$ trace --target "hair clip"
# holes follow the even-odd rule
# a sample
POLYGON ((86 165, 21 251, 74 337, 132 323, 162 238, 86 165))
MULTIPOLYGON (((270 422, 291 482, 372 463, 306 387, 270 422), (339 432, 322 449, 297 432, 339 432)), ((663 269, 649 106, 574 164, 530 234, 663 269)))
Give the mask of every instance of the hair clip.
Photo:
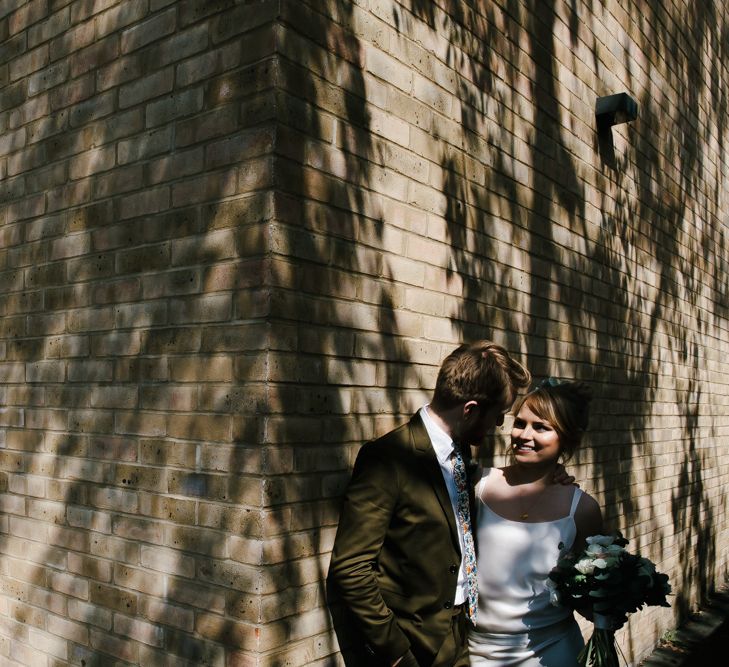
POLYGON ((550 376, 550 377, 544 379, 537 385, 537 389, 547 388, 551 387, 555 387, 562 384, 559 380, 555 378, 550 376))

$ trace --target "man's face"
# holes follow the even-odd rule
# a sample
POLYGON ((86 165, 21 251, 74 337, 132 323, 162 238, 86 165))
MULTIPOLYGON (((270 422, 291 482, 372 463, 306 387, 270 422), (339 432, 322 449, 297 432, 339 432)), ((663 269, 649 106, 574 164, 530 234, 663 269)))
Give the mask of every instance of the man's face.
POLYGON ((504 420, 504 416, 507 411, 501 405, 487 405, 479 404, 474 401, 470 401, 464 405, 459 439, 462 443, 477 447, 481 445, 486 435, 498 426, 502 425, 504 420))

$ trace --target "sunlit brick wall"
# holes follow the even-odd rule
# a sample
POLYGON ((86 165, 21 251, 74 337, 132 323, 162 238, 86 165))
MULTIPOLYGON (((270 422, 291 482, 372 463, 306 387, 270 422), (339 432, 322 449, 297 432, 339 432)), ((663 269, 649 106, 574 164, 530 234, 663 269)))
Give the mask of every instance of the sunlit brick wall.
POLYGON ((0 2, 0 171, 3 204, 0 214, 0 330, 2 517, 0 521, 0 662, 9 665, 231 665, 242 649, 257 650, 261 587, 263 475, 268 457, 259 444, 267 393, 265 354, 271 334, 266 323, 267 225, 273 214, 274 21, 278 3, 175 2, 155 0, 9 1, 0 2))
MULTIPOLYGON (((327 606, 326 573, 342 492, 359 444, 399 423, 428 398, 440 360, 461 340, 488 336, 505 344, 536 374, 585 379, 596 392, 590 438, 570 469, 603 504, 608 521, 672 576, 675 609, 643 611, 618 637, 634 662, 706 592, 725 580, 729 542, 723 485, 729 463, 721 445, 729 429, 727 386, 729 267, 726 196, 729 95, 727 12, 722 2, 468 2, 461 0, 0 0, 0 499, 0 661, 9 665, 336 665, 348 634, 327 606), (598 136, 594 116, 595 98, 624 90, 638 100, 639 120, 598 136)), ((504 433, 487 446, 486 458, 503 462, 504 433)))
MULTIPOLYGON (((490 336, 521 355, 536 375, 583 379, 594 387, 594 418, 586 447, 570 466, 584 487, 601 500, 609 527, 620 528, 637 548, 670 573, 674 586, 673 610, 643 610, 619 636, 623 651, 634 663, 711 588, 724 582, 728 536, 724 487, 729 461, 720 444, 727 431, 728 262, 727 223, 727 12, 724 3, 683 3, 370 1, 346 3, 314 2, 283 3, 278 45, 282 95, 277 136, 277 223, 273 237, 274 273, 280 277, 271 315, 281 342, 270 358, 283 372, 271 386, 285 416, 300 415, 286 433, 270 434, 270 446, 291 441, 295 456, 281 508, 341 493, 360 442, 401 421, 427 399, 440 360, 461 340, 490 336), (596 97, 627 91, 639 104, 639 119, 598 135, 595 119, 596 97), (309 472, 313 460, 323 474, 309 472)), ((503 463, 504 437, 492 441, 485 457, 503 463)), ((347 642, 347 628, 334 617, 340 640, 347 642)), ((295 662, 301 654, 291 645, 283 654, 295 662)))

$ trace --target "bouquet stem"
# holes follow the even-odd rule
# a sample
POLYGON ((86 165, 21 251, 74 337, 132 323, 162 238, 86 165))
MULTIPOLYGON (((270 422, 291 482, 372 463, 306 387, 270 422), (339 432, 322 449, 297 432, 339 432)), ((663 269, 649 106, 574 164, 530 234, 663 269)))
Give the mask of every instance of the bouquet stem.
POLYGON ((595 628, 585 647, 578 656, 578 664, 582 667, 619 667, 619 662, 613 630, 595 628))

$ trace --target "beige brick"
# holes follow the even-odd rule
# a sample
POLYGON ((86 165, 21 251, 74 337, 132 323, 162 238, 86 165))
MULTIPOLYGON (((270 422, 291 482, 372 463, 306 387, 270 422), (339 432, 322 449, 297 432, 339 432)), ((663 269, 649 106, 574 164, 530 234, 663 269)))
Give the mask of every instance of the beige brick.
POLYGON ((71 601, 63 595, 58 594, 36 587, 30 587, 27 592, 27 599, 29 603, 50 612, 64 616, 66 616, 68 605, 71 601))
POLYGON ((248 645, 256 639, 257 629, 254 625, 232 621, 226 618, 209 614, 198 614, 196 618, 196 632, 209 639, 218 641, 226 644, 235 646, 248 645))
POLYGON ((145 547, 143 546, 141 550, 141 565, 156 571, 168 573, 190 578, 194 578, 195 574, 195 562, 193 558, 178 551, 153 547, 145 547))
POLYGON ((145 644, 161 647, 164 640, 163 629, 147 622, 138 619, 116 614, 114 617, 114 624, 113 629, 115 633, 132 638, 145 644))
POLYGON ((30 606, 21 602, 11 602, 9 606, 10 616, 15 620, 28 626, 43 627, 45 623, 44 615, 42 610, 30 606))
MULTIPOLYGON (((237 183, 235 171, 231 170, 226 173, 208 174, 174 185, 172 189, 172 205, 176 207, 187 206, 204 202, 216 201, 220 198, 231 196, 241 189, 237 183)), ((268 177, 269 173, 262 173, 261 182, 268 177)))
POLYGON ((9 647, 8 654, 13 660, 13 662, 9 662, 10 667, 15 667, 18 665, 26 665, 46 661, 48 657, 44 653, 31 647, 16 641, 9 647))
POLYGON ((168 433, 173 437, 188 439, 199 439, 229 442, 231 438, 231 420, 229 416, 196 414, 194 415, 170 415, 168 425, 168 433))
POLYGON ((196 451, 196 446, 191 443, 176 442, 169 440, 146 439, 141 441, 140 446, 140 457, 142 463, 162 465, 179 466, 190 468, 194 466, 196 451))
POLYGON ((108 513, 94 511, 81 507, 71 507, 67 507, 67 520, 69 525, 105 533, 111 533, 111 517, 108 513))
POLYGON ((133 663, 137 661, 139 650, 137 644, 128 641, 98 630, 92 629, 90 633, 90 646, 103 652, 133 663))
POLYGON ((177 66, 175 76, 179 86, 185 86, 221 73, 234 68, 240 61, 240 50, 234 45, 230 44, 194 57, 177 66))
POLYGON ((111 562, 99 559, 72 553, 68 553, 68 570, 79 575, 98 581, 110 583, 112 575, 112 566, 111 562))
POLYGON ((128 517, 120 516, 113 519, 113 534, 138 542, 161 543, 165 530, 165 526, 160 522, 134 517, 128 517))
POLYGON ((163 36, 168 35, 174 31, 176 14, 175 10, 171 8, 154 16, 123 31, 121 35, 121 50, 125 53, 142 47, 157 40, 163 36))
POLYGON ((47 621, 46 628, 50 633, 77 643, 84 644, 88 644, 89 631, 86 625, 70 621, 53 615, 49 615, 47 621))
POLYGON ((117 434, 152 436, 158 436, 165 435, 167 431, 167 418, 164 414, 134 411, 116 414, 114 430, 117 434))
POLYGON ((165 583, 164 578, 144 570, 117 563, 114 566, 114 582, 117 584, 126 588, 161 597, 164 593, 165 583))
POLYGON ((52 589, 70 596, 84 600, 89 600, 89 583, 87 580, 61 572, 52 572, 49 577, 49 584, 52 589))
POLYGON ((178 523, 187 524, 191 524, 195 522, 196 509, 196 503, 193 501, 165 496, 149 494, 140 494, 140 513, 145 516, 150 516, 156 518, 169 520, 178 523))
MULTIPOLYGON (((195 147, 188 150, 181 150, 165 154, 151 161, 147 168, 147 179, 151 184, 155 184, 175 180, 182 176, 189 176, 198 173, 202 170, 203 156, 203 148, 195 147)), ((174 104, 175 100, 163 99, 148 106, 155 108, 148 111, 148 118, 147 123, 151 125, 161 122, 157 115, 171 114, 183 115, 184 106, 181 102, 178 106, 174 104)), ((197 97, 194 103, 197 104, 197 97)))
POLYGON ((210 586, 185 579, 171 579, 168 597, 173 600, 200 610, 212 613, 223 613, 225 609, 225 588, 211 588, 210 586))
POLYGON ((216 137, 224 136, 236 129, 237 111, 235 107, 227 106, 190 119, 179 122, 175 135, 175 142, 177 147, 184 147, 216 137))
MULTIPOLYGON (((261 513, 249 507, 224 507, 212 502, 206 503, 200 502, 199 524, 206 527, 217 528, 250 537, 260 537, 263 533, 262 523, 264 518, 261 513)), ((257 493, 260 502, 260 488, 257 493)))
POLYGON ((114 509, 129 512, 135 512, 138 506, 138 495, 134 492, 121 489, 111 488, 100 488, 96 489, 92 489, 89 495, 89 500, 93 506, 103 509, 114 509))
POLYGON ((16 537, 36 540, 42 542, 47 542, 48 527, 41 523, 11 516, 9 520, 9 533, 16 537))
POLYGON ((208 295, 196 298, 175 300, 170 303, 170 324, 185 324, 224 321, 230 319, 232 311, 232 298, 230 294, 222 294, 220 295, 208 295))
POLYGON ((26 76, 48 65, 49 61, 49 52, 48 45, 42 45, 27 52, 20 57, 16 58, 10 62, 9 67, 10 80, 13 81, 26 76))
POLYGON ((212 382, 227 382, 233 379, 233 366, 231 358, 226 356, 198 357, 192 358, 182 358, 173 360, 170 365, 170 375, 173 380, 179 382, 193 381, 212 382))
POLYGON ((57 637, 49 636, 47 633, 32 629, 29 632, 29 642, 35 647, 44 653, 48 653, 62 660, 66 660, 68 655, 68 642, 64 639, 57 637))
MULTIPOLYGON (((119 164, 126 164, 134 162, 138 162, 145 158, 168 152, 171 146, 172 138, 172 131, 168 128, 163 128, 147 132, 140 136, 133 137, 120 141, 118 145, 117 152, 119 164)), ((162 101, 167 103, 167 97, 162 101)))
POLYGON ((194 614, 192 610, 185 607, 171 604, 152 598, 141 598, 140 603, 139 614, 152 622, 181 629, 181 630, 192 631, 194 624, 194 614))
POLYGON ((197 405, 197 389, 193 387, 183 386, 174 386, 170 387, 156 386, 151 387, 143 387, 140 402, 142 408, 153 409, 158 409, 178 411, 187 411, 194 410, 197 405))
POLYGON ((155 467, 151 467, 127 464, 116 464, 113 469, 111 480, 113 484, 127 488, 149 491, 161 491, 167 489, 167 474, 165 470, 155 467))
POLYGON ((166 358, 144 358, 124 359, 119 359, 115 362, 114 369, 114 379, 119 382, 139 382, 143 381, 150 382, 163 382, 167 380, 169 376, 168 362, 166 358))
POLYGON ((121 219, 129 218, 156 213, 167 209, 170 204, 170 193, 168 188, 158 188, 154 190, 146 190, 141 193, 127 196, 122 200, 120 215, 121 219))
POLYGON ((173 549, 183 549, 190 552, 202 554, 215 558, 225 558, 227 549, 224 537, 221 533, 211 530, 193 527, 171 526, 166 526, 163 544, 173 549))
POLYGON ((65 518, 65 507, 63 503, 35 500, 29 500, 27 506, 27 515, 29 518, 42 520, 49 523, 62 523, 65 518))

